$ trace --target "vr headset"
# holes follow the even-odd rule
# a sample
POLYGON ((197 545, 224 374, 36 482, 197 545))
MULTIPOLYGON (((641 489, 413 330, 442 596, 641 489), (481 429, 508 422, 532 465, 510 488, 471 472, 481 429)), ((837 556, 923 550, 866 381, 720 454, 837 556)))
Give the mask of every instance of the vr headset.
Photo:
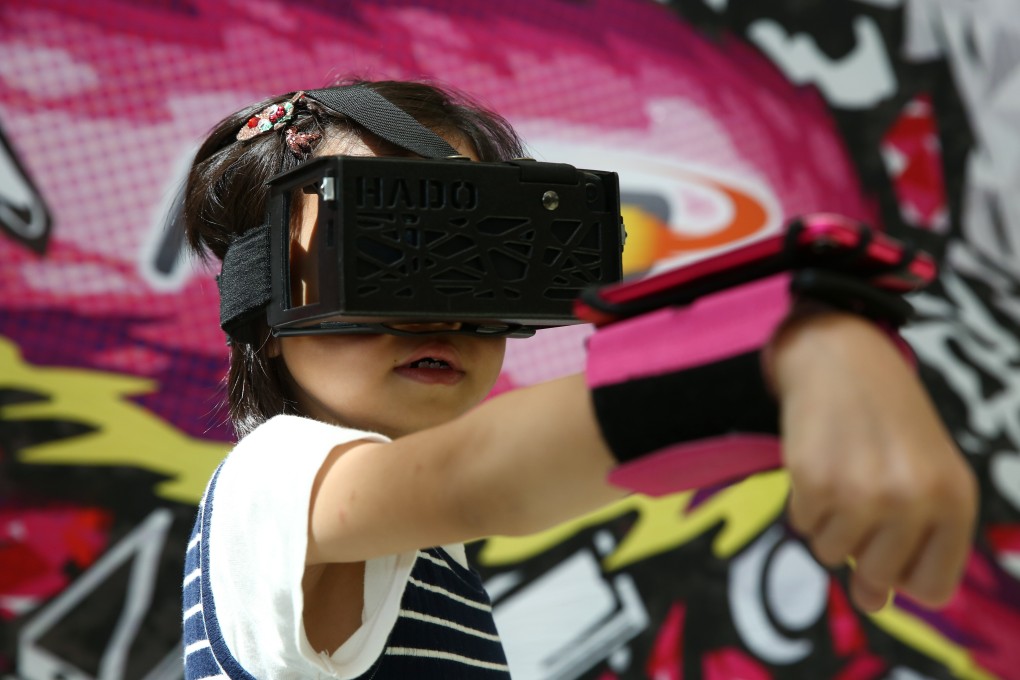
POLYGON ((221 325, 233 342, 256 343, 253 322, 262 318, 276 336, 328 333, 384 333, 459 332, 487 336, 528 337, 541 328, 579 323, 572 307, 581 290, 621 280, 623 230, 617 174, 525 159, 502 162, 473 162, 368 87, 356 86, 307 92, 303 95, 351 118, 379 136, 421 156, 417 158, 327 156, 316 158, 271 179, 266 223, 236 239, 228 249, 218 281, 221 297, 221 325), (291 232, 292 215, 308 195, 317 212, 310 245, 299 244, 291 232))

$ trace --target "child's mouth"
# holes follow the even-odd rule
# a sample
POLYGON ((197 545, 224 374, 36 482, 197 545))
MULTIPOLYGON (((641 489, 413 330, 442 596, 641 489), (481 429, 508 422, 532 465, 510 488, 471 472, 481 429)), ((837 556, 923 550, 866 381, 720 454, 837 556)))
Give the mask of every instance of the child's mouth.
POLYGON ((461 381, 464 376, 464 372, 453 368, 447 361, 431 357, 425 357, 408 363, 395 369, 398 374, 408 379, 424 384, 453 385, 461 381))
POLYGON ((425 358, 411 363, 409 367, 414 368, 441 369, 449 369, 450 365, 445 361, 439 359, 425 358))

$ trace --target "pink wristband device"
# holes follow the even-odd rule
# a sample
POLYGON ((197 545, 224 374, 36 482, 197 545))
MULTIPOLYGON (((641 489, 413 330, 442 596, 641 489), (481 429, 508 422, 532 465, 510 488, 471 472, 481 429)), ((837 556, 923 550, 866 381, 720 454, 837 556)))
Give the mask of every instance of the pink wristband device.
MULTIPOLYGON (((783 274, 699 299, 689 306, 663 308, 626 321, 604 327, 589 338, 586 375, 589 387, 594 391, 602 387, 684 370, 763 348, 790 309, 789 275, 783 274)), ((711 486, 781 466, 780 440, 773 434, 731 432, 693 441, 677 442, 617 466, 610 474, 609 481, 614 485, 648 495, 659 496, 693 488, 711 486)), ((677 411, 676 418, 695 417, 694 413, 677 411)))
POLYGON ((656 496, 693 488, 717 485, 780 466, 779 411, 763 366, 773 335, 791 316, 796 300, 812 301, 820 310, 841 310, 868 318, 885 330, 909 362, 913 353, 895 331, 908 320, 913 309, 901 295, 929 284, 938 272, 930 256, 857 222, 838 215, 819 213, 793 219, 784 233, 679 269, 583 292, 575 304, 576 316, 598 327, 588 341, 587 378, 602 435, 620 464, 609 476, 612 484, 656 496))

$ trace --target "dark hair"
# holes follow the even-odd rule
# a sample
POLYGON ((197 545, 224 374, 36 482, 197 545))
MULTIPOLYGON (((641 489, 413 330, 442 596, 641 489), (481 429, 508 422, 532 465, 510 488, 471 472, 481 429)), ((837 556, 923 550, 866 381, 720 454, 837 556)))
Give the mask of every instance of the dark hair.
MULTIPOLYGON (((263 222, 268 197, 267 182, 274 175, 287 170, 316 155, 315 148, 330 140, 356 136, 382 155, 408 155, 405 151, 378 138, 356 123, 305 98, 296 102, 294 117, 283 130, 268 132, 246 141, 236 141, 236 134, 248 120, 271 104, 283 102, 294 96, 293 92, 257 102, 221 120, 199 149, 193 162, 184 189, 183 218, 189 247, 204 259, 210 254, 222 261, 232 240, 263 222), (306 152, 294 152, 284 139, 287 127, 312 136, 306 152)), ((425 82, 347 80, 335 86, 367 86, 455 145, 465 143, 472 147, 480 161, 504 160, 524 156, 521 140, 506 120, 457 91, 425 82)), ((265 342, 255 345, 236 343, 231 345, 227 390, 230 417, 237 435, 243 436, 274 415, 296 412, 282 358, 268 356, 265 342)), ((264 321, 258 323, 258 337, 269 339, 269 330, 264 321)))

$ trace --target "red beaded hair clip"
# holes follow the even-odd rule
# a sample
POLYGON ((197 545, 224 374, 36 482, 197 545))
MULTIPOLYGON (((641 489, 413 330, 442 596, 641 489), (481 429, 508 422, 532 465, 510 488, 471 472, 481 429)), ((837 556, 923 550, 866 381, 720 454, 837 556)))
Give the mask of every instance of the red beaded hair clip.
POLYGON ((304 91, 297 93, 289 100, 279 104, 271 104, 262 111, 251 118, 247 122, 238 132, 236 136, 236 140, 247 140, 271 130, 279 130, 292 118, 296 102, 304 96, 304 91))

